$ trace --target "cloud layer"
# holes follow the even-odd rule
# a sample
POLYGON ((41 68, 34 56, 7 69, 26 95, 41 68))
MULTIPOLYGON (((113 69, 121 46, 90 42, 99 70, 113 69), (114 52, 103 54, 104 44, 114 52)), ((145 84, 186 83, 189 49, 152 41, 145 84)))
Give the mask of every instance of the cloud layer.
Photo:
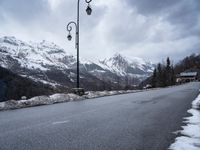
MULTIPOLYGON (((85 12, 86 4, 84 0, 82 0, 80 7, 81 18, 80 29, 80 36, 81 56, 93 60, 111 56, 117 52, 130 57, 142 57, 153 61, 154 62, 162 60, 169 56, 176 61, 181 58, 192 53, 199 53, 200 49, 200 1, 198 0, 146 0, 93 0, 91 4, 94 13, 90 16, 87 16, 85 12)), ((67 52, 76 54, 73 42, 68 42, 66 38, 67 34, 66 29, 66 24, 70 21, 76 19, 76 1, 68 0, 0 0, 0 22, 1 26, 0 31, 0 36, 9 35, 15 36, 26 41, 40 41, 44 39, 50 41, 52 41, 65 48, 67 52)))

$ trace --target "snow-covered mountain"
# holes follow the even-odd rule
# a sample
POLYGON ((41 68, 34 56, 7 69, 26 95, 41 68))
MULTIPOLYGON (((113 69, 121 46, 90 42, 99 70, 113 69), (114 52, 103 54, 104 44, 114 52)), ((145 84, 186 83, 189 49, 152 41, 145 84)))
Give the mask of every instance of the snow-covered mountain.
MULTIPOLYGON (((0 66, 8 69, 22 76, 24 76, 40 82, 47 83, 54 86, 64 85, 70 87, 74 86, 76 79, 76 59, 73 55, 67 54, 65 50, 57 45, 53 43, 45 41, 38 43, 30 42, 26 42, 19 40, 14 37, 9 37, 8 36, 0 38, 0 66)), ((82 86, 93 87, 93 85, 97 86, 108 86, 112 84, 118 83, 125 84, 125 79, 129 78, 128 79, 136 81, 134 84, 147 77, 152 73, 154 65, 140 58, 133 58, 129 59, 119 54, 115 54, 112 58, 105 59, 94 63, 94 62, 81 59, 80 64, 80 68, 81 72, 80 75, 82 86)))
POLYGON ((116 53, 112 58, 106 59, 102 61, 100 61, 99 65, 103 68, 107 70, 109 70, 114 73, 115 73, 120 76, 125 76, 127 75, 139 77, 139 76, 148 75, 148 74, 153 72, 154 66, 151 62, 148 62, 143 59, 135 57, 131 58, 129 58, 125 57, 120 54, 116 53))
POLYGON ((44 41, 43 41, 39 43, 34 43, 32 42, 28 43, 18 40, 14 37, 2 37, 4 38, 0 38, 0 52, 2 53, 1 58, 1 65, 2 65, 7 68, 11 64, 8 61, 7 57, 11 57, 17 61, 20 65, 22 67, 24 67, 28 69, 39 69, 43 71, 49 70, 49 67, 52 66, 60 68, 69 68, 70 65, 75 62, 75 59, 71 56, 67 55, 65 51, 61 48, 55 44, 44 41))

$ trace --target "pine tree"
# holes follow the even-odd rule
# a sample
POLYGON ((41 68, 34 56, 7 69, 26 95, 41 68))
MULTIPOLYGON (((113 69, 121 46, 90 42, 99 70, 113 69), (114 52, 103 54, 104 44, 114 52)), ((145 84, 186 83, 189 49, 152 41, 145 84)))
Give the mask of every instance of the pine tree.
POLYGON ((172 65, 171 70, 171 85, 175 85, 176 83, 176 78, 174 68, 172 65))
POLYGON ((167 68, 170 68, 171 63, 169 57, 167 57, 167 68))
POLYGON ((163 79, 163 73, 161 63, 159 63, 157 67, 158 72, 157 73, 157 85, 158 87, 162 87, 163 85, 162 81, 163 79))
POLYGON ((168 86, 172 84, 171 81, 172 76, 171 63, 169 58, 168 56, 166 61, 167 63, 165 69, 165 80, 166 86, 168 86))
POLYGON ((157 71, 155 67, 151 81, 151 85, 154 89, 157 85, 157 71))

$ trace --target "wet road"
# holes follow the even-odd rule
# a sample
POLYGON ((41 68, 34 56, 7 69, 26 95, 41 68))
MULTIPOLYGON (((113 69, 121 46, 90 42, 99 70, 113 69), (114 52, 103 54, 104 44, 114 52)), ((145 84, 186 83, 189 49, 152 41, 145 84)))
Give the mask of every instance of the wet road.
POLYGON ((8 111, 0 112, 0 150, 165 150, 173 141, 176 135, 171 133, 181 129, 182 121, 183 117, 188 116, 187 111, 191 106, 191 103, 199 93, 200 83, 190 83, 180 86, 137 93, 114 96, 100 98, 81 101, 64 103, 52 105, 29 108, 8 111))

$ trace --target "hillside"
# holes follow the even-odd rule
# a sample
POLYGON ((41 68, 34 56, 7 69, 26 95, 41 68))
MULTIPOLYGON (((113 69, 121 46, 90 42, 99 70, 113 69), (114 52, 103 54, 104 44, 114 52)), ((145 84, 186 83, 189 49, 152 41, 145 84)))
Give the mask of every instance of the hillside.
MULTIPOLYGON (((4 67, 21 76, 26 77, 34 81, 39 82, 53 86, 51 87, 64 86, 70 88, 75 87, 76 83, 76 58, 72 55, 68 54, 64 49, 55 44, 51 42, 43 41, 38 43, 30 42, 26 42, 19 40, 14 37, 9 37, 8 36, 0 38, 0 66, 4 67)), ((129 58, 125 57, 120 54, 115 54, 113 57, 102 60, 98 60, 95 62, 89 61, 85 59, 80 58, 80 79, 81 87, 83 87, 87 90, 93 90, 116 89, 121 89, 128 85, 136 85, 138 84, 152 74, 154 66, 153 64, 140 58, 133 57, 129 58)))
POLYGON ((27 96, 27 98, 29 98, 38 95, 47 95, 57 92, 59 91, 52 88, 52 87, 41 83, 35 82, 30 79, 19 76, 8 70, 4 68, 0 67, 0 102, 3 101, 13 99, 19 100, 22 96, 27 96))

